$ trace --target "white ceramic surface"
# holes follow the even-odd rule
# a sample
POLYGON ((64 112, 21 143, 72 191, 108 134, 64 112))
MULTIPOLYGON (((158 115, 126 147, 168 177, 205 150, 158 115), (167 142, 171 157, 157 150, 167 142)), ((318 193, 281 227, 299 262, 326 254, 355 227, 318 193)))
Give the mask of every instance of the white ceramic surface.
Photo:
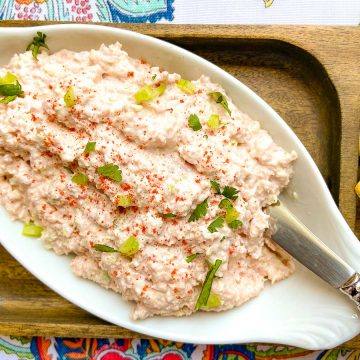
MULTIPOLYGON (((73 275, 69 266, 70 258, 57 256, 43 247, 41 241, 20 236, 22 224, 10 222, 4 209, 0 209, 1 243, 14 257, 39 279, 62 296, 84 309, 105 320, 144 334, 172 340, 197 343, 226 343, 267 342, 288 344, 310 349, 321 349, 334 347, 360 333, 360 322, 356 308, 349 300, 300 265, 292 277, 264 290, 262 294, 239 308, 221 313, 199 313, 183 318, 157 317, 141 321, 132 321, 128 315, 132 305, 122 300, 119 296, 96 285, 73 275)), ((205 73, 224 87, 237 106, 262 124, 279 144, 288 150, 295 150, 299 157, 295 166, 295 175, 290 188, 298 193, 300 199, 294 200, 284 194, 283 199, 289 209, 329 246, 360 272, 360 245, 341 216, 316 166, 303 145, 282 119, 261 99, 243 84, 216 66, 193 54, 163 41, 128 31, 99 26, 75 25, 46 26, 39 28, 0 28, 0 65, 5 65, 14 53, 23 51, 38 29, 48 34, 48 43, 52 52, 65 48, 76 50, 86 50, 98 47, 102 42, 109 44, 119 40, 131 56, 143 58, 168 70, 180 73, 185 78, 194 79, 205 73)))

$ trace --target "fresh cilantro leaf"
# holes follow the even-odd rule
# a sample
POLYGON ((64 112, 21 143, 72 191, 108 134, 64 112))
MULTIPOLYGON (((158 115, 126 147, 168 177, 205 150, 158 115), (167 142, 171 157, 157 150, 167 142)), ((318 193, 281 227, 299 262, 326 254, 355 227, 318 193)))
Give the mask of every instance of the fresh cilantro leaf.
POLYGON ((221 228, 224 226, 224 219, 223 217, 219 217, 209 224, 208 229, 210 233, 213 233, 219 231, 216 229, 221 228))
POLYGON ((238 227, 243 225, 242 221, 240 220, 235 220, 231 222, 227 225, 231 228, 236 230, 238 227))
POLYGON ((188 123, 189 127, 196 131, 200 130, 202 127, 202 126, 197 115, 195 114, 191 114, 188 119, 188 123))
POLYGON ((217 194, 221 194, 220 184, 218 182, 211 180, 210 182, 211 186, 213 189, 216 195, 217 194))
POLYGON ((204 200, 204 201, 197 205, 195 209, 191 215, 188 221, 188 222, 192 222, 196 221, 201 217, 206 215, 208 206, 207 199, 204 200))
POLYGON ((37 32, 37 34, 33 39, 31 43, 27 46, 26 51, 31 50, 32 50, 32 55, 35 60, 37 60, 37 56, 40 48, 43 47, 47 49, 49 49, 46 43, 45 42, 47 35, 41 32, 37 32))
POLYGON ((88 154, 94 151, 95 151, 96 146, 96 142, 88 142, 86 145, 84 152, 84 154, 88 154))
POLYGON ((109 163, 111 164, 106 164, 103 166, 97 168, 97 170, 98 174, 102 175, 105 177, 109 178, 118 182, 122 181, 122 172, 119 168, 118 165, 113 164, 109 163))
POLYGON ((233 207, 232 207, 226 210, 226 212, 225 221, 226 219, 227 224, 229 224, 238 219, 239 215, 239 212, 233 207))
POLYGON ((176 216, 175 214, 171 213, 160 213, 160 215, 166 218, 175 218, 176 216))
POLYGON ((189 255, 186 259, 186 262, 189 263, 193 261, 199 254, 200 253, 197 253, 189 255))
POLYGON ((200 293, 195 306, 195 309, 198 310, 207 304, 210 294, 212 286, 213 281, 216 273, 220 266, 223 260, 217 259, 214 265, 212 265, 207 274, 205 279, 200 293))
POLYGON ((118 252, 117 250, 109 246, 101 244, 94 244, 93 248, 97 251, 102 252, 118 252))
POLYGON ((240 192, 236 188, 229 186, 225 186, 223 191, 222 194, 225 197, 231 200, 235 200, 239 197, 236 194, 240 192))
POLYGON ((232 205, 229 199, 222 199, 218 206, 219 206, 220 209, 224 209, 228 210, 228 209, 232 208, 232 205))
POLYGON ((231 117, 231 112, 228 106, 228 105, 227 101, 225 97, 222 93, 218 92, 211 92, 207 94, 217 103, 221 104, 221 105, 228 113, 231 117))

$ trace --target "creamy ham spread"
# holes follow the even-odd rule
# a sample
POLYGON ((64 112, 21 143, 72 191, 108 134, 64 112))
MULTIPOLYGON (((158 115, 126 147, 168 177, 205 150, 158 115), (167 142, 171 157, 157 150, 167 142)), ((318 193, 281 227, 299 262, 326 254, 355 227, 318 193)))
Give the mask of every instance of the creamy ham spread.
POLYGON ((97 50, 78 52, 62 50, 54 54, 40 53, 36 62, 30 52, 15 55, 6 66, 0 69, 0 78, 10 73, 16 76, 24 93, 9 103, 0 105, 0 189, 1 201, 13 218, 36 226, 45 245, 60 255, 73 254, 72 267, 76 274, 117 292, 125 299, 136 303, 132 317, 137 320, 156 315, 188 315, 197 310, 221 311, 236 307, 258 294, 268 280, 272 283, 290 276, 294 269, 292 259, 270 240, 274 226, 265 208, 275 202, 282 189, 288 184, 296 154, 280 148, 259 124, 235 107, 222 88, 205 76, 191 82, 180 82, 181 76, 151 66, 144 61, 131 58, 117 43, 97 50), (73 93, 69 107, 64 98, 70 88, 73 93), (132 242, 132 250, 117 251, 128 242, 132 242), (222 262, 215 273, 210 274, 217 260, 222 262), (74 181, 74 176, 80 174, 83 181, 74 181), (208 94, 218 92, 215 97, 208 94), (212 117, 216 125, 208 120, 212 117))

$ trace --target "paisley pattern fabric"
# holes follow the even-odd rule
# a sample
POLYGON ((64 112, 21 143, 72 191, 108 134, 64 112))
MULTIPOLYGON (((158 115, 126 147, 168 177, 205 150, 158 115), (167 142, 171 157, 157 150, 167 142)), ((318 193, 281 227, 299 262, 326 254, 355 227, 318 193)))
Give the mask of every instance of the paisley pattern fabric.
POLYGON ((87 359, 98 360, 182 360, 190 359, 195 360, 276 360, 285 359, 308 360, 360 360, 360 350, 339 349, 318 351, 310 351, 292 347, 256 345, 197 345, 158 340, 118 339, 54 338, 38 337, 29 338, 19 337, 0 337, 0 360, 30 359, 41 360, 56 360, 60 359, 75 360, 83 360, 87 359))
POLYGON ((63 21, 94 22, 156 22, 162 19, 170 21, 173 20, 173 8, 172 4, 174 0, 61 0, 0 0, 0 20, 4 19, 23 20, 59 20, 63 21))

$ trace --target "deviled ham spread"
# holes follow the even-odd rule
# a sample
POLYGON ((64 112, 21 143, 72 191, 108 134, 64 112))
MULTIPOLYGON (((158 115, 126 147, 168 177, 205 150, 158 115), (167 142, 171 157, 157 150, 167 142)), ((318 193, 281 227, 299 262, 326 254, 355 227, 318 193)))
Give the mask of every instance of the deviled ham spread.
POLYGON ((39 53, 36 61, 30 51, 14 56, 6 66, 0 69, 0 86, 3 90, 0 107, 0 199, 12 218, 24 222, 23 235, 41 238, 48 248, 60 255, 73 254, 72 267, 76 274, 118 293, 125 299, 135 303, 132 318, 141 319, 156 315, 188 315, 196 311, 222 311, 236 307, 259 294, 267 281, 273 283, 289 276, 294 270, 293 260, 270 239, 275 227, 265 208, 277 201, 278 194, 288 184, 296 154, 282 149, 258 123, 235 107, 223 89, 205 76, 191 81, 129 56, 118 43, 95 50, 79 52, 62 50, 53 54, 39 53), (7 91, 17 86, 19 91, 7 91))

